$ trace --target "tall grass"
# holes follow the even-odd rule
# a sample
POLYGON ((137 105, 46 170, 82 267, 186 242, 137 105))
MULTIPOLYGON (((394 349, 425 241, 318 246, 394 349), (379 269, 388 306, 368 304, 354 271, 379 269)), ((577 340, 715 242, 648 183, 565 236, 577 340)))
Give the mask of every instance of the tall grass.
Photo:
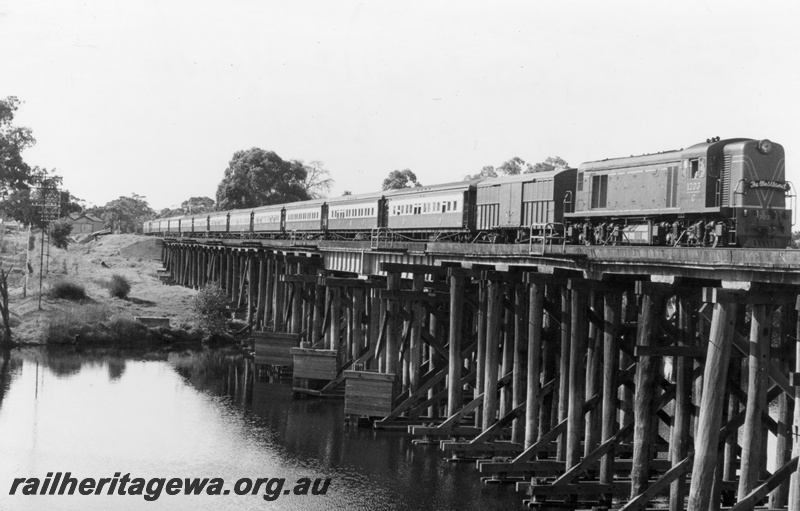
POLYGON ((109 310, 106 306, 94 304, 82 305, 74 305, 53 312, 47 317, 43 340, 50 344, 85 344, 100 343, 125 344, 140 343, 150 340, 151 336, 147 327, 136 322, 130 318, 122 316, 112 316, 109 310))
POLYGON ((53 312, 48 315, 43 333, 45 342, 55 344, 69 344, 84 341, 92 342, 97 340, 99 331, 99 325, 108 318, 110 314, 107 308, 101 305, 90 304, 85 306, 73 305, 53 312))

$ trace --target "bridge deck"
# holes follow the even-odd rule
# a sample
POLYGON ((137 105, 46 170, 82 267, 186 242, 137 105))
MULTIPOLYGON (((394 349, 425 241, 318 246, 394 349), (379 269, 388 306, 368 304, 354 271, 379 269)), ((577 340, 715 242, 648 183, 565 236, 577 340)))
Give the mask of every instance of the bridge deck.
POLYGON ((800 249, 761 249, 630 246, 550 246, 541 254, 533 253, 527 244, 506 245, 498 244, 422 243, 382 243, 380 248, 372 248, 369 241, 308 241, 231 239, 219 240, 178 238, 167 241, 206 244, 211 243, 229 247, 253 248, 257 247, 286 252, 297 252, 322 255, 328 269, 366 274, 380 274, 380 262, 394 262, 431 265, 456 264, 467 266, 478 264, 492 265, 501 270, 513 267, 536 267, 540 272, 569 271, 580 272, 585 278, 600 279, 609 274, 639 275, 652 275, 745 282, 759 282, 779 284, 800 284, 800 249))

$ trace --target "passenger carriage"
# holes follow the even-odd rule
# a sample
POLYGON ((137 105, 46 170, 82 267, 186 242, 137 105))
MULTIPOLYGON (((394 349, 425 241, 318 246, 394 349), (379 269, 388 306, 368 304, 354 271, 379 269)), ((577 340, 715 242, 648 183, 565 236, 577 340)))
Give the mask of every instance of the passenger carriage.
POLYGON ((323 229, 323 208, 325 204, 325 200, 320 199, 316 200, 297 202, 284 205, 284 212, 283 229, 284 233, 290 236, 294 236, 302 233, 303 236, 316 236, 322 233, 323 229))
POLYGON ((474 228, 474 210, 476 191, 476 185, 480 180, 467 181, 391 191, 386 198, 388 213, 386 226, 391 231, 397 232, 414 239, 447 239, 470 233, 474 228))
POLYGON ((276 236, 282 232, 282 223, 284 211, 283 205, 271 205, 253 209, 253 218, 252 222, 254 234, 270 237, 276 236))
POLYGON ((253 213, 253 209, 245 209, 243 210, 232 210, 228 212, 228 234, 235 236, 247 236, 251 234, 253 226, 252 221, 253 213))
POLYGON ((337 237, 352 238, 363 237, 379 227, 384 227, 386 222, 386 203, 384 191, 366 194, 352 195, 326 199, 323 218, 323 228, 331 235, 337 237))
POLYGON ((223 235, 227 233, 228 227, 228 211, 222 211, 220 212, 215 212, 209 213, 207 221, 209 235, 223 235))

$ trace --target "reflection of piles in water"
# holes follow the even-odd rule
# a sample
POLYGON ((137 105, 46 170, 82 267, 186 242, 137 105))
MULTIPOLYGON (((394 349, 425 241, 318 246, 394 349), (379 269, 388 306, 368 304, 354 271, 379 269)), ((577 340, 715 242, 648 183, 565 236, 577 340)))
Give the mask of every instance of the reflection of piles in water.
POLYGON ((1 406, 5 395, 8 390, 15 375, 22 371, 22 359, 16 356, 12 356, 10 350, 3 349, 2 352, 2 364, 0 364, 0 408, 1 406))

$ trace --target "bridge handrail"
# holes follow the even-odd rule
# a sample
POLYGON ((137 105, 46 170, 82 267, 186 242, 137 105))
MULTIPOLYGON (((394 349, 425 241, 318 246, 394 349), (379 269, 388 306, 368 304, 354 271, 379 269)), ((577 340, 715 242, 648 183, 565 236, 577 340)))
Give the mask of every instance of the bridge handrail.
POLYGON ((391 236, 389 228, 385 227, 371 228, 370 239, 370 249, 381 249, 381 241, 388 243, 391 236))
POLYGON ((529 254, 534 255, 542 255, 549 249, 552 253, 553 240, 560 240, 561 252, 563 253, 566 248, 566 237, 564 232, 565 224, 558 222, 548 222, 544 223, 538 222, 532 222, 529 227, 529 254), (534 252, 534 241, 541 242, 540 251, 534 252), (534 233, 535 229, 542 233, 535 235, 534 233), (561 235, 557 235, 560 231, 561 235))

